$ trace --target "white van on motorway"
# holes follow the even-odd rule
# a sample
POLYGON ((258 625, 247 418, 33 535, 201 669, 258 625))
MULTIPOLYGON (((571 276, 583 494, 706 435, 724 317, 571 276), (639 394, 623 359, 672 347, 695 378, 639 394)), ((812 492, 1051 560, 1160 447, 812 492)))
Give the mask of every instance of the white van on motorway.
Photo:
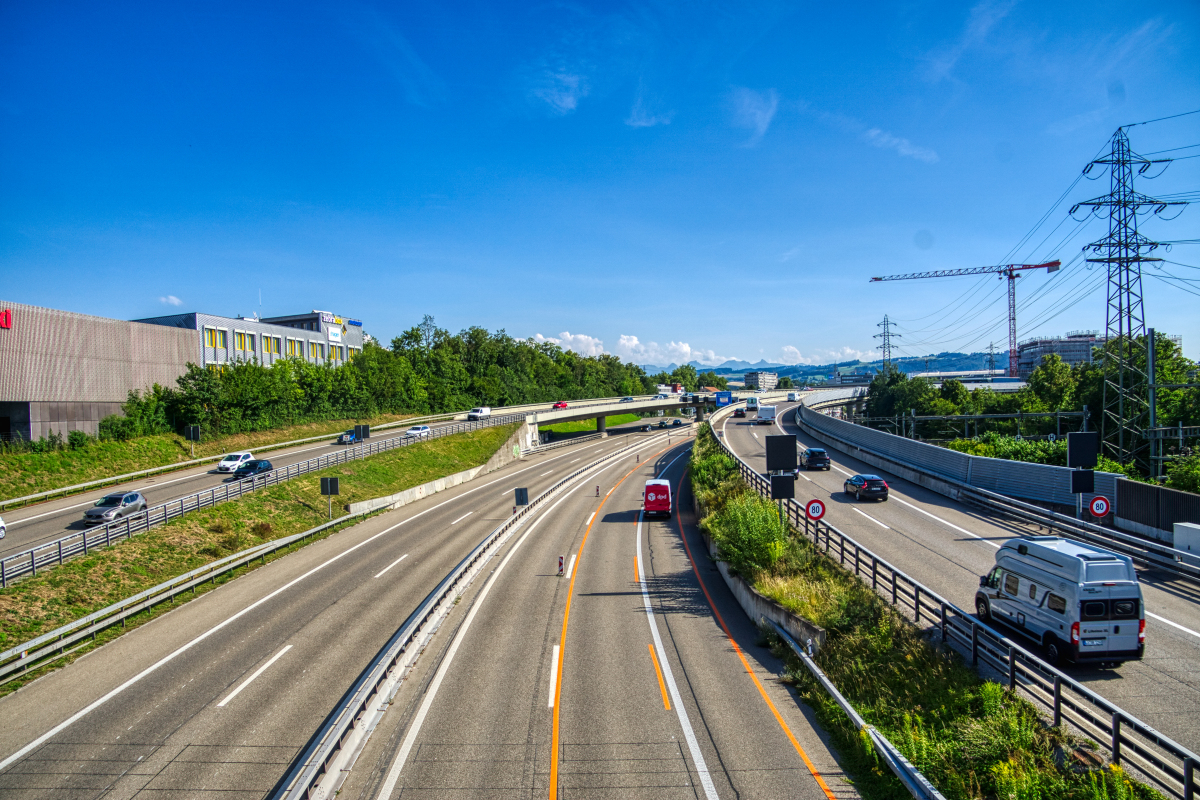
POLYGON ((490 418, 491 414, 491 407, 477 407, 472 409, 468 412, 467 417, 468 421, 477 420, 482 420, 490 418))
POLYGON ((757 411, 759 406, 759 398, 752 396, 747 398, 746 399, 746 411, 757 411))
POLYGON ((789 392, 787 396, 787 402, 795 402, 799 400, 800 396, 798 392, 789 392))
POLYGON ((774 405, 759 405, 755 422, 758 424, 774 424, 776 420, 777 407, 774 405))
POLYGON ((1044 536, 1008 540, 998 550, 995 567, 980 579, 980 588, 976 594, 976 609, 981 619, 1002 622, 1040 643, 1045 660, 1052 664, 1064 658, 1077 662, 1101 662, 1115 666, 1127 660, 1143 659, 1145 636, 1145 612, 1141 589, 1130 557, 1058 537, 1044 536))

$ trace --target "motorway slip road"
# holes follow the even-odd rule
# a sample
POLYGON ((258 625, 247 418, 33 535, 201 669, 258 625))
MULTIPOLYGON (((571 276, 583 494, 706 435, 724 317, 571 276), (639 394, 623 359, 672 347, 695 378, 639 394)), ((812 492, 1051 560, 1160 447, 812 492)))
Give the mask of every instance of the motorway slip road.
POLYGON ((158 618, 0 700, 0 794, 6 798, 179 797, 262 797, 275 783, 333 706, 401 623, 461 558, 512 513, 513 489, 523 485, 535 496, 587 461, 631 443, 630 437, 615 437, 524 459, 486 476, 353 526, 241 577, 158 618))
POLYGON ((690 492, 680 491, 691 443, 677 443, 641 457, 641 464, 623 458, 563 496, 508 542, 495 559, 489 573, 444 624, 436 658, 425 657, 407 680, 343 786, 340 796, 366 800, 400 798, 845 798, 857 796, 794 696, 777 678, 783 665, 755 643, 758 632, 736 603, 706 553, 691 512, 655 522, 640 519, 643 482, 656 475, 669 478, 684 509, 690 508, 690 492), (566 575, 557 574, 559 555, 565 557, 566 575))
MULTIPOLYGON (((0 556, 7 556, 85 529, 83 513, 102 497, 115 492, 140 491, 151 506, 157 505, 219 486, 230 480, 230 473, 218 473, 214 464, 151 476, 121 484, 104 487, 84 493, 2 512, 7 529, 7 536, 0 540, 0 556)), ((335 436, 330 436, 330 443, 312 442, 286 449, 262 451, 260 457, 270 461, 274 467, 279 468, 342 450, 348 446, 331 443, 335 436)), ((403 436, 403 431, 393 432, 377 432, 369 440, 373 443, 403 436)))
MULTIPOLYGON (((963 609, 972 609, 979 576, 991 570, 998 547, 1009 538, 1045 534, 1038 528, 990 518, 981 512, 850 457, 802 432, 794 423, 794 403, 780 408, 781 426, 757 426, 751 420, 727 419, 717 425, 734 451, 760 472, 765 471, 765 436, 783 432, 796 434, 799 448, 826 447, 833 460, 831 471, 801 471, 796 488, 796 500, 822 499, 828 508, 825 520, 963 609), (844 480, 855 473, 879 474, 890 486, 890 500, 858 502, 841 490, 844 480)), ((1200 587, 1157 571, 1138 569, 1147 611, 1146 655, 1142 661, 1131 661, 1114 670, 1091 666, 1059 665, 1068 675, 1193 751, 1200 749, 1200 587)), ((1037 653, 1036 644, 1025 641, 1037 653)))

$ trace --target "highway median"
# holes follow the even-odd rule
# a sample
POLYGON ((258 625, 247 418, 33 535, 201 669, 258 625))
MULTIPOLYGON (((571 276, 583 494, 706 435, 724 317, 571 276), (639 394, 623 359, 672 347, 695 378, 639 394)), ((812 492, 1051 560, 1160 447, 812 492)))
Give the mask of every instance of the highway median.
MULTIPOLYGON (((229 502, 192 512, 118 544, 75 559, 0 589, 0 651, 6 650, 166 581, 242 550, 317 527, 328 519, 327 499, 320 495, 320 478, 339 477, 341 493, 336 499, 335 516, 352 503, 401 492, 488 463, 519 427, 515 424, 485 428, 414 444, 317 472, 309 473, 229 502)), ((99 644, 168 610, 172 604, 163 604, 96 636, 99 644)), ((0 695, 7 694, 63 661, 34 669, 0 685, 0 695)), ((335 532, 331 529, 263 559, 268 561, 306 543, 335 532)), ((229 575, 215 578, 208 588, 229 580, 229 575)), ((91 646, 71 652, 66 658, 76 658, 91 646)))
MULTIPOLYGON (((1161 797, 1116 766, 1106 765, 1094 749, 1062 727, 1049 726, 1033 704, 997 683, 983 679, 955 651, 931 639, 871 589, 779 517, 773 503, 752 491, 739 475, 735 461, 725 453, 707 424, 698 432, 691 463, 691 481, 702 515, 701 526, 716 543, 720 559, 764 596, 826 631, 826 640, 813 659, 866 722, 885 735, 921 773, 948 798, 1064 798, 1071 800, 1161 797)), ((872 745, 786 645, 772 632, 764 638, 788 665, 787 677, 833 739, 845 766, 863 798, 906 797, 907 791, 876 755, 872 745)))

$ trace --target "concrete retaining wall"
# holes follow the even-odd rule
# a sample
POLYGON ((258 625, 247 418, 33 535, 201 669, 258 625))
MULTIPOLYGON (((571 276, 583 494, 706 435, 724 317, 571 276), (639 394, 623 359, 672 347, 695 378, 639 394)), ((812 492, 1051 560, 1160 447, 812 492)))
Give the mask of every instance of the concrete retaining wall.
POLYGON ((522 424, 484 465, 437 479, 392 495, 349 504, 346 509, 352 514, 366 513, 382 509, 392 510, 469 481, 480 475, 489 473, 521 458, 521 445, 528 433, 527 426, 522 424))

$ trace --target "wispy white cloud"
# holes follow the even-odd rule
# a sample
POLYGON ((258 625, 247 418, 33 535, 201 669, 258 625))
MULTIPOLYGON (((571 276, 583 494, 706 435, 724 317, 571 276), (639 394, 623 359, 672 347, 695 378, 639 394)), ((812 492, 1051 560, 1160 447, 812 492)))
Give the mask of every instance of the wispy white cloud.
POLYGON ((537 342, 551 342, 566 350, 570 350, 585 356, 599 356, 605 352, 602 339, 583 334, 574 334, 564 331, 557 337, 546 337, 539 333, 534 335, 533 340, 537 342))
POLYGON ((175 306, 182 306, 184 301, 173 295, 168 295, 164 297, 159 297, 159 302, 165 304, 175 306))
POLYGON ((672 341, 664 345, 653 342, 643 342, 635 335, 621 335, 614 354, 625 360, 640 364, 651 364, 664 366, 670 363, 681 364, 693 361, 709 366, 716 366, 731 358, 719 355, 711 349, 693 348, 688 343, 672 341))
POLYGON ((403 89, 406 101, 419 106, 428 106, 445 100, 446 90, 444 83, 424 61, 398 27, 376 10, 364 5, 348 5, 346 24, 367 47, 376 60, 390 73, 403 89))
POLYGON ((636 128, 670 124, 674 116, 674 111, 662 113, 656 113, 650 108, 651 104, 647 99, 643 90, 639 88, 638 94, 634 102, 629 115, 625 120, 625 124, 636 128))
POLYGON ((928 55, 927 77, 935 82, 951 78, 954 69, 962 57, 972 49, 984 43, 992 30, 1017 5, 1017 0, 985 0, 971 8, 965 25, 957 40, 952 44, 928 55))
POLYGON ((937 153, 931 149, 912 144, 908 139, 895 136, 878 128, 872 128, 863 133, 863 139, 870 144, 879 148, 893 150, 903 156, 910 157, 926 163, 936 163, 939 159, 937 153))
POLYGON ((759 143, 766 133, 776 113, 778 106, 778 95, 774 88, 759 92, 748 88, 740 87, 734 90, 731 97, 733 108, 734 126, 751 130, 751 136, 744 146, 751 147, 759 143))
POLYGON ((798 245, 779 255, 779 263, 785 263, 801 253, 803 249, 803 245, 798 245))
POLYGON ((548 106, 553 113, 561 116, 573 112, 578 106, 580 100, 588 95, 590 88, 586 76, 568 71, 547 69, 539 72, 530 88, 530 95, 548 106))
POLYGON ((808 365, 827 364, 855 360, 871 361, 877 357, 874 353, 855 349, 847 346, 830 350, 817 350, 808 355, 803 354, 796 346, 788 345, 781 349, 780 363, 791 365, 801 364, 808 365))

